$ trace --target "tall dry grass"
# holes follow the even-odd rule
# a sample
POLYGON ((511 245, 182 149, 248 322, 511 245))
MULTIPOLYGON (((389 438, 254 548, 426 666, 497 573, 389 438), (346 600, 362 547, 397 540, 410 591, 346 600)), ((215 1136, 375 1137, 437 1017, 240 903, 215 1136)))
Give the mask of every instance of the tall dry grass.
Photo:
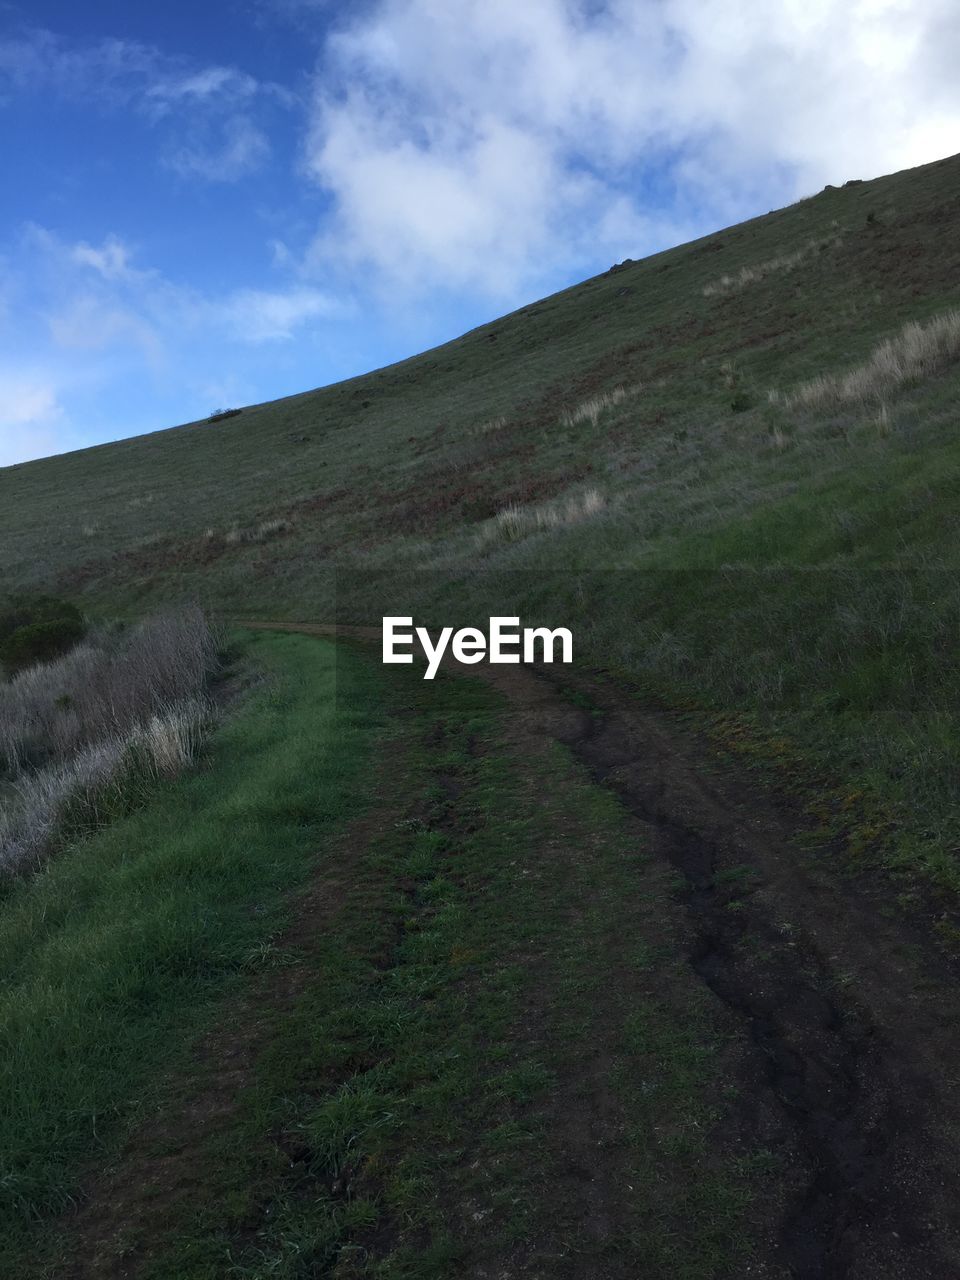
POLYGON ((195 758, 210 714, 206 691, 217 660, 217 641, 202 610, 193 608, 156 615, 118 635, 101 634, 53 663, 36 665, 0 687, 0 771, 9 779, 9 798, 0 810, 0 872, 17 872, 37 863, 66 832, 93 826, 123 806, 125 796, 147 782, 175 776, 195 758))
POLYGON ((704 286, 702 291, 704 296, 723 295, 739 291, 762 280, 771 274, 793 270, 811 256, 827 249, 839 247, 843 240, 838 236, 832 236, 825 239, 817 239, 811 240, 793 252, 779 255, 756 264, 744 267, 734 274, 726 274, 704 286))
POLYGON ((482 547, 497 543, 518 541, 525 537, 535 533, 578 523, 596 516, 606 508, 606 498, 597 489, 589 489, 580 494, 569 497, 561 501, 546 504, 523 506, 514 504, 502 510, 484 525, 477 537, 478 546, 482 547))
POLYGON ((562 425, 570 427, 584 421, 589 421, 595 427, 603 410, 608 407, 621 403, 626 397, 626 390, 623 385, 618 385, 611 392, 598 394, 589 398, 574 408, 564 410, 560 417, 562 425))
POLYGON ((841 374, 818 376, 803 383, 782 399, 787 408, 830 410, 854 403, 885 402, 889 397, 904 386, 935 374, 960 357, 960 310, 952 309, 924 324, 909 322, 895 335, 879 344, 865 363, 841 374))
POLYGON ((198 607, 154 615, 119 635, 96 635, 58 660, 29 668, 0 687, 0 771, 10 776, 27 767, 63 761, 84 748, 110 738, 123 737, 160 710, 200 696, 216 664, 217 642, 207 619, 198 607))

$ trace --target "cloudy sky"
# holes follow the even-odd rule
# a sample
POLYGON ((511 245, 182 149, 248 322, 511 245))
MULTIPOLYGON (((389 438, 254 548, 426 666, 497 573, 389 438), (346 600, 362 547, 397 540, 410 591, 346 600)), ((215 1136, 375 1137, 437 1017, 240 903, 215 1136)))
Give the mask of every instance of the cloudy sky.
POLYGON ((342 379, 414 353, 630 256, 636 258, 853 177, 872 177, 960 151, 960 10, 955 0, 460 0, 174 0, 148 5, 119 0, 0 2, 0 465, 129 435, 342 379))

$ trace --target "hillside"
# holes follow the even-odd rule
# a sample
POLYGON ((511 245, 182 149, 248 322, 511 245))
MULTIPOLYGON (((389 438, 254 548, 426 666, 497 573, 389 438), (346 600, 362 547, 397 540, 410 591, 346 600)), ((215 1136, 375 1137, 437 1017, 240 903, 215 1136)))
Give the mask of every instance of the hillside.
POLYGON ((193 592, 229 608, 259 609, 290 613, 323 601, 304 595, 319 561, 360 568, 499 563, 514 568, 584 564, 591 568, 713 564, 733 558, 819 564, 841 556, 869 566, 901 561, 925 536, 918 501, 950 496, 953 381, 920 385, 890 404, 890 426, 881 431, 868 407, 796 416, 767 405, 767 392, 855 365, 906 321, 926 319, 960 301, 960 156, 913 171, 823 192, 790 207, 640 262, 630 262, 418 357, 335 386, 255 407, 211 426, 203 422, 0 471, 6 573, 15 585, 45 584, 111 603, 193 592), (498 510, 576 494, 583 485, 597 488, 608 505, 596 535, 583 530, 533 554, 474 544, 498 510), (894 538, 888 519, 871 521, 865 495, 879 482, 903 496, 906 531, 894 538), (568 427, 562 414, 620 385, 629 392, 622 403, 568 427))
MULTIPOLYGON (((944 711, 955 691, 960 445, 957 438, 958 338, 950 313, 960 302, 960 156, 915 170, 825 191, 785 209, 604 274, 405 362, 335 386, 254 407, 215 423, 200 423, 0 471, 5 584, 57 590, 93 611, 139 610, 156 601, 189 597, 234 617, 369 622, 392 610, 460 624, 508 608, 577 626, 580 653, 594 665, 612 666, 675 704, 744 716, 851 793, 874 797, 854 844, 875 847, 879 831, 900 843, 883 856, 932 870, 945 886, 958 882, 948 847, 960 833, 954 794, 956 733, 944 711), (903 325, 948 316, 938 335, 926 330, 899 338, 903 325), (791 400, 792 393, 822 376, 827 383, 791 400)), ((791 751, 757 740, 753 752, 765 762, 791 751)), ((725 736, 753 740, 742 722, 725 736)))
POLYGON ((9 681, 4 805, 14 818, 78 742, 105 755, 88 722, 96 718, 123 762, 79 804, 66 802, 0 885, 0 1273, 30 1280, 454 1280, 500 1276, 581 1280, 937 1280, 960 1273, 960 1113, 956 1085, 960 911, 958 490, 960 479, 960 156, 913 171, 846 186, 590 280, 422 355, 350 382, 131 440, 0 471, 4 593, 53 593, 9 612, 20 638, 47 609, 85 642, 9 681), (560 667, 444 664, 435 681, 379 661, 383 614, 460 627, 510 612, 574 631, 575 663, 560 667), (121 625, 164 602, 201 602, 223 630, 192 606, 121 625))

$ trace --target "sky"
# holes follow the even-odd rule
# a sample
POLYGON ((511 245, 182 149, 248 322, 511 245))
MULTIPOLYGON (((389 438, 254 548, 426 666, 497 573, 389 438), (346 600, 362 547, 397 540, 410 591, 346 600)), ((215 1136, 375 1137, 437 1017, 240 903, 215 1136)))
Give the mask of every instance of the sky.
POLYGON ((855 177, 869 178, 960 152, 960 9, 955 0, 499 0, 175 0, 149 5, 120 0, 0 2, 0 467, 197 419, 214 411, 322 386, 402 359, 631 257, 638 258, 855 177))

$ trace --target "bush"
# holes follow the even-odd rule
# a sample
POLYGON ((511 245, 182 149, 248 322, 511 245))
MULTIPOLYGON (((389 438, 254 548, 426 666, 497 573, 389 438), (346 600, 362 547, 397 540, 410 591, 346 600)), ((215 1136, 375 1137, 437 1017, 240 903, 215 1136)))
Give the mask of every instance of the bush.
POLYGON ((754 407, 754 400, 744 389, 740 389, 735 392, 730 402, 730 407, 732 411, 738 413, 747 411, 754 407))
POLYGON ((0 603, 0 640, 4 639, 19 628, 37 623, 68 619, 82 623, 82 616, 76 606, 66 600, 51 596, 41 596, 31 597, 17 595, 0 603))
POLYGON ((217 642, 201 609, 190 608, 152 616, 116 636, 92 634, 86 642, 50 664, 33 666, 0 687, 0 774, 14 775, 25 768, 66 761, 80 750, 117 736, 126 736, 138 725, 146 724, 157 712, 201 696, 217 664, 217 642))
POLYGON ((82 615, 71 602, 50 596, 26 597, 20 596, 9 600, 0 609, 0 663, 9 675, 35 664, 51 660, 64 654, 82 638, 85 628, 82 615))
POLYGON ((136 726, 125 736, 106 739, 83 749, 66 762, 23 775, 14 785, 15 799, 0 811, 0 877, 35 869, 56 846, 81 837, 130 811, 142 798, 145 789, 160 780, 174 778, 195 760, 211 713, 207 702, 199 698, 156 712, 147 723, 136 726))
POLYGON ((0 641, 0 662, 9 674, 13 674, 39 663, 49 662, 65 654, 83 639, 85 627, 78 618, 64 617, 54 620, 30 623, 19 627, 0 641))

